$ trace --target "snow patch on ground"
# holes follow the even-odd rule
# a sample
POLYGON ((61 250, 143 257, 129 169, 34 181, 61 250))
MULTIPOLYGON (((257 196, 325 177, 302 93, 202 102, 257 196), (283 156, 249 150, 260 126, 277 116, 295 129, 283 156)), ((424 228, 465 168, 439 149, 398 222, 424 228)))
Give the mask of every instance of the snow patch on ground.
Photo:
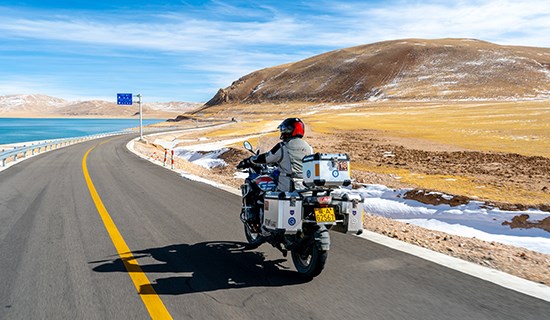
MULTIPOLYGON (((219 167, 223 167, 227 165, 227 163, 218 157, 229 150, 226 146, 247 140, 258 136, 260 135, 252 135, 250 136, 224 140, 181 147, 173 147, 183 140, 167 141, 159 139, 155 139, 155 144, 163 146, 166 149, 174 149, 174 155, 185 160, 209 169, 219 167)), ((274 123, 269 123, 266 127, 266 132, 274 129, 274 123)), ((210 141, 207 137, 197 139, 200 141, 210 141)))
MULTIPOLYGON (((415 200, 405 199, 405 193, 411 189, 394 190, 382 185, 365 185, 365 187, 352 191, 361 193, 365 199, 364 209, 367 214, 378 215, 417 225, 425 228, 444 232, 456 235, 503 243, 521 247, 540 252, 550 255, 550 233, 537 228, 525 229, 513 229, 501 224, 505 221, 511 221, 513 217, 522 214, 528 214, 531 221, 538 221, 550 216, 549 213, 538 210, 516 211, 506 211, 488 207, 481 201, 472 201, 468 203, 453 207, 447 204, 433 205, 425 204, 415 200)), ((219 156, 228 150, 227 145, 246 140, 253 136, 176 148, 174 149, 177 156, 207 168, 227 165, 219 156)), ((202 178, 183 173, 182 176, 191 180, 199 181, 213 185, 217 184, 202 178)), ((451 200, 454 196, 436 192, 432 192, 447 200, 451 200)), ((241 172, 236 172, 234 176, 243 180, 246 175, 241 172)), ((347 192, 343 188, 341 192, 347 192)))
POLYGON ((490 242, 494 241, 515 246, 527 248, 531 250, 547 254, 550 254, 550 239, 541 237, 510 236, 506 235, 493 234, 481 231, 474 228, 465 226, 458 223, 454 224, 447 223, 434 219, 395 219, 399 221, 412 224, 428 229, 466 237, 475 238, 490 242))
MULTIPOLYGON (((382 216, 417 225, 429 229, 445 232, 451 234, 468 237, 473 237, 488 241, 493 241, 518 246, 550 255, 550 233, 543 230, 534 228, 528 229, 513 229, 501 223, 505 221, 511 221, 513 217, 522 214, 528 214, 531 221, 541 220, 549 216, 549 213, 538 210, 516 211, 506 211, 498 209, 485 207, 482 201, 471 201, 466 204, 453 207, 447 204, 435 205, 429 205, 414 200, 404 199, 404 195, 409 189, 394 190, 382 185, 367 185, 363 188, 358 190, 365 198, 365 213, 382 216)), ((446 199, 451 199, 451 195, 441 194, 446 199)))
POLYGON ((199 165, 208 169, 219 167, 223 167, 227 165, 225 161, 219 158, 219 156, 229 150, 228 148, 223 148, 215 150, 208 151, 202 150, 203 151, 190 150, 185 148, 178 148, 174 149, 175 156, 179 157, 195 164, 199 165))

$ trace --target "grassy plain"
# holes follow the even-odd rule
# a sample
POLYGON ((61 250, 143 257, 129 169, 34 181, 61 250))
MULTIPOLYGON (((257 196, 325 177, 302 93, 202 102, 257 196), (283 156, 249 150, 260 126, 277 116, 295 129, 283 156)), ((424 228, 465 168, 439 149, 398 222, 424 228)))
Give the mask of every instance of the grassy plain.
POLYGON ((476 102, 446 104, 426 103, 393 103, 367 104, 347 110, 334 110, 339 112, 328 112, 318 113, 307 118, 314 131, 328 133, 351 128, 381 130, 396 136, 429 140, 437 143, 453 145, 473 150, 497 152, 517 153, 521 155, 550 157, 550 101, 529 101, 525 102, 484 103, 476 102))
POLYGON ((550 205, 550 176, 548 164, 550 160, 550 101, 492 102, 373 102, 346 104, 313 104, 307 103, 291 104, 227 105, 208 108, 200 117, 207 118, 224 118, 233 117, 238 120, 236 124, 208 133, 209 138, 222 138, 259 134, 267 139, 253 139, 253 143, 272 142, 277 124, 286 117, 297 116, 303 119, 308 127, 307 140, 320 140, 316 143, 322 153, 334 150, 349 152, 353 149, 352 168, 358 177, 370 173, 383 177, 383 183, 434 190, 486 200, 507 203, 529 205, 550 205), (415 153, 404 158, 398 154, 394 162, 387 162, 382 154, 373 153, 372 148, 390 150, 389 145, 402 147, 428 157, 444 158, 448 155, 457 158, 456 151, 464 151, 487 162, 485 155, 498 154, 495 163, 485 163, 476 170, 468 170, 467 166, 476 165, 466 161, 442 159, 435 170, 424 164, 415 153), (537 163, 530 174, 531 162, 537 163))

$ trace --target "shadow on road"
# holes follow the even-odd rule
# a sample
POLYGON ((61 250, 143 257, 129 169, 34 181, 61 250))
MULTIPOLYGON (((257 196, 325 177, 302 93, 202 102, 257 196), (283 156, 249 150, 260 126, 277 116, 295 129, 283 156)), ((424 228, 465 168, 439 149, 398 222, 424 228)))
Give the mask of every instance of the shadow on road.
MULTIPOLYGON (((146 294, 153 293, 152 289, 158 294, 174 295, 236 288, 282 286, 301 284, 311 280, 301 276, 296 272, 288 270, 280 264, 287 259, 267 260, 262 252, 248 251, 245 243, 237 242, 205 242, 190 245, 186 244, 173 245, 136 251, 132 252, 134 259, 129 259, 125 262, 130 265, 130 273, 138 260, 145 257, 151 257, 157 261, 152 264, 140 263, 141 269, 148 274, 149 280, 154 279, 152 273, 184 273, 186 274, 157 279, 150 285, 140 287, 140 294, 146 294)), ((128 272, 122 259, 118 258, 113 260, 96 261, 91 263, 104 263, 93 268, 97 272, 128 272)))

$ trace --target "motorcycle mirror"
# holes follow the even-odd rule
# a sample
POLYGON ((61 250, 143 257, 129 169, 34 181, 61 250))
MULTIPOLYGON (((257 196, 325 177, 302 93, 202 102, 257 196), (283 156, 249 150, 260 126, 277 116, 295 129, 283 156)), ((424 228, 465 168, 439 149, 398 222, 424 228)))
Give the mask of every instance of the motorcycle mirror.
POLYGON ((253 153, 254 153, 253 148, 249 141, 245 141, 243 144, 245 149, 253 153))

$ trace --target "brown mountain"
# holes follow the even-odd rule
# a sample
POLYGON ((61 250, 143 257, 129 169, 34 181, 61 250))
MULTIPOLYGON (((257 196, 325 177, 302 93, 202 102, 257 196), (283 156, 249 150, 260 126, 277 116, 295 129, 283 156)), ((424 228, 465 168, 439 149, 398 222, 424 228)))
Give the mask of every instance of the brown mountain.
POLYGON ((302 101, 321 102, 345 102, 371 100, 476 100, 500 100, 550 98, 550 48, 504 46, 472 39, 442 39, 436 40, 406 39, 371 44, 333 51, 297 62, 264 69, 251 73, 235 81, 228 87, 220 90, 205 106, 227 103, 252 103, 302 101))

